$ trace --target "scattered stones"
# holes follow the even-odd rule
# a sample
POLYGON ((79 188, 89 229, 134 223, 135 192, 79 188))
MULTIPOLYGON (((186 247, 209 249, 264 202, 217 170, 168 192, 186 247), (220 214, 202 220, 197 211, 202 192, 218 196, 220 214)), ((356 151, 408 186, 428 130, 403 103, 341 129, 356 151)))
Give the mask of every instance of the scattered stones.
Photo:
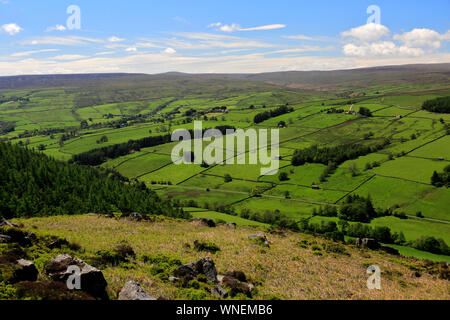
POLYGON ((26 281, 36 281, 38 276, 38 271, 34 263, 23 259, 21 259, 17 261, 16 269, 14 271, 14 280, 15 282, 26 281))
POLYGON ((236 229, 237 225, 237 224, 232 222, 230 223, 226 223, 225 226, 236 229))
POLYGON ((10 222, 3 218, 0 218, 0 226, 5 226, 14 227, 18 228, 19 226, 15 224, 10 222))
POLYGON ((141 286, 137 281, 133 280, 131 280, 126 283, 122 289, 119 294, 118 300, 157 300, 156 298, 148 294, 141 286))
POLYGON ((191 219, 191 222, 196 225, 200 226, 204 226, 212 228, 212 227, 216 227, 216 223, 211 219, 207 218, 195 218, 191 219))
POLYGON ((212 294, 221 298, 225 298, 224 299, 228 297, 228 293, 222 286, 218 285, 211 289, 211 294, 212 294))
POLYGON ((71 266, 75 266, 80 269, 80 273, 79 273, 81 285, 81 289, 95 297, 102 298, 106 298, 107 296, 105 290, 107 283, 101 271, 98 269, 89 265, 83 261, 66 254, 62 254, 55 257, 49 261, 44 266, 44 271, 53 281, 66 282, 69 276, 74 275, 74 271, 67 269, 71 266))
POLYGON ((174 276, 179 278, 190 277, 195 278, 200 274, 204 274, 207 280, 216 283, 218 282, 217 277, 217 271, 214 262, 211 257, 206 257, 201 259, 196 262, 183 265, 177 268, 174 272, 174 276))
POLYGON ((265 234, 266 233, 260 233, 252 235, 249 236, 248 239, 255 241, 260 244, 266 247, 270 247, 269 241, 268 240, 265 234))

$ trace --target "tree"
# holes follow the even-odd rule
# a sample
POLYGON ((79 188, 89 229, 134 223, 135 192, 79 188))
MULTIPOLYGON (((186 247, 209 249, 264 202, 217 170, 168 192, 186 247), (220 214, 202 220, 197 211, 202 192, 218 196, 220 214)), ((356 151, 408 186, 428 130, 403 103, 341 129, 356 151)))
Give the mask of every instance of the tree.
POLYGON ((359 171, 358 167, 356 163, 351 163, 353 164, 350 164, 348 168, 353 178, 354 177, 355 177, 359 175, 359 171))
POLYGON ((360 107, 359 112, 360 114, 364 116, 371 117, 373 116, 371 111, 369 111, 371 110, 365 107, 360 107))
POLYGON ((232 176, 231 178, 230 174, 225 174, 224 179, 225 183, 228 183, 232 181, 232 176))
POLYGON ((432 176, 431 179, 431 184, 438 187, 442 185, 442 181, 440 175, 436 172, 438 171, 434 171, 432 176))
POLYGON ((279 181, 285 181, 289 180, 288 174, 285 172, 281 172, 279 175, 279 181))

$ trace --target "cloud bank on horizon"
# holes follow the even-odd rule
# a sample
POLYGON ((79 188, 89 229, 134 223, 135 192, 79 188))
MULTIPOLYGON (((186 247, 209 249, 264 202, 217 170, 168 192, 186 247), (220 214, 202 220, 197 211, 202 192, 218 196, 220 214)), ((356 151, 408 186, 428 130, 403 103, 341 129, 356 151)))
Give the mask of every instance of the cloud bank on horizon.
POLYGON ((450 2, 440 1, 410 8, 408 12, 418 11, 411 16, 405 15, 402 5, 411 5, 411 1, 396 1, 395 5, 387 1, 379 1, 379 5, 360 4, 343 8, 329 1, 319 1, 314 5, 302 3, 296 16, 292 2, 281 0, 274 4, 269 1, 261 1, 258 8, 231 0, 211 14, 211 4, 202 0, 188 6, 183 2, 170 0, 156 10, 142 3, 126 7, 101 1, 94 3, 80 0, 78 5, 67 8, 62 3, 51 0, 40 5, 30 0, 1 2, 0 23, 0 75, 59 73, 131 72, 158 73, 173 71, 192 73, 251 73, 296 70, 326 70, 415 63, 450 63, 450 27, 446 12, 450 12, 450 2), (335 9, 325 12, 318 9, 327 4, 335 9), (108 13, 101 10, 108 6, 108 13))

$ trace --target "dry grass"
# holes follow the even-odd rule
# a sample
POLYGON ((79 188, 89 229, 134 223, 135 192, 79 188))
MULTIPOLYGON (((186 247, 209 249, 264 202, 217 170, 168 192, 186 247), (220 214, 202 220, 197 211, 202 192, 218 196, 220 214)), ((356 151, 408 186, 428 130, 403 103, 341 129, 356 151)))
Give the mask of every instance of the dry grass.
MULTIPOLYGON (((19 220, 25 227, 40 235, 55 235, 80 244, 87 251, 83 254, 88 256, 99 250, 111 249, 115 245, 125 241, 132 246, 138 257, 143 254, 165 254, 189 263, 208 254, 184 247, 185 242, 192 246, 194 240, 215 242, 221 250, 212 256, 220 273, 235 270, 243 270, 252 283, 257 284, 256 299, 280 298, 287 299, 450 299, 450 282, 428 274, 416 278, 408 265, 421 264, 416 260, 396 257, 377 252, 359 249, 353 246, 346 246, 345 249, 350 255, 326 252, 322 247, 330 242, 321 238, 299 233, 289 233, 285 236, 272 234, 267 235, 271 244, 271 248, 265 248, 248 240, 248 236, 255 233, 257 229, 250 227, 240 227, 234 229, 223 226, 215 228, 199 227, 187 222, 162 218, 154 222, 134 222, 123 219, 119 220, 85 215, 86 216, 61 216, 46 218, 36 218, 19 220), (367 275, 366 270, 368 265, 377 265, 382 269, 381 290, 368 290, 366 286, 367 275), (322 255, 318 255, 312 248, 320 247, 322 255), (307 244, 301 247, 298 242, 306 239, 307 244)), ((151 266, 137 259, 135 264, 130 264, 128 268, 122 267, 109 267, 103 270, 111 296, 116 296, 125 282, 130 279, 140 280, 151 294, 171 299, 184 298, 177 287, 150 274, 151 266)))

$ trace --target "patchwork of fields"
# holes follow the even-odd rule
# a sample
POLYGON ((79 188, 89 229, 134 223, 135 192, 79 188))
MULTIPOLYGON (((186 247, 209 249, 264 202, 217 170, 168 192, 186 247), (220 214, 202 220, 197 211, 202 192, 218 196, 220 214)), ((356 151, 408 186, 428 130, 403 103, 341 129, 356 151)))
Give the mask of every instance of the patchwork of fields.
POLYGON ((261 165, 224 163, 208 166, 172 163, 171 152, 176 143, 169 143, 141 149, 121 157, 108 160, 100 166, 118 171, 126 177, 144 182, 161 196, 181 201, 198 217, 208 217, 245 224, 260 224, 241 217, 243 212, 260 212, 271 211, 286 215, 295 220, 310 216, 313 210, 326 205, 339 206, 350 195, 370 196, 375 206, 385 209, 393 208, 396 213, 405 213, 410 219, 403 220, 393 217, 376 219, 370 224, 390 227, 394 231, 403 231, 407 240, 414 240, 423 235, 438 236, 450 243, 450 191, 446 188, 437 188, 432 185, 430 179, 434 171, 442 171, 450 162, 450 139, 444 130, 450 119, 448 114, 435 114, 419 109, 423 101, 450 94, 450 89, 433 89, 407 93, 378 90, 357 101, 348 101, 332 94, 296 91, 267 86, 261 88, 231 87, 222 84, 222 88, 202 90, 168 90, 159 92, 156 87, 146 93, 142 88, 130 89, 119 92, 103 88, 97 93, 72 88, 10 91, 2 90, 1 95, 12 100, 0 105, 0 122, 15 122, 15 130, 4 134, 3 137, 39 150, 52 157, 66 161, 76 154, 150 136, 157 136, 178 129, 193 129, 193 120, 202 120, 204 129, 224 125, 249 129, 276 129, 282 121, 286 126, 280 129, 279 154, 272 153, 271 157, 280 156, 280 171, 288 177, 281 182, 278 175, 260 176, 261 165), (391 144, 382 150, 341 163, 326 179, 320 179, 326 164, 309 163, 294 167, 291 162, 295 150, 315 146, 333 146, 356 143, 372 145, 380 142, 389 137, 391 144), (252 121, 256 114, 286 104, 293 108, 292 112, 256 124, 252 121), (352 106, 353 111, 363 107, 370 109, 373 117, 345 113, 352 106), (61 136, 70 132, 70 127, 75 132, 62 142, 61 136), (225 208, 237 216, 219 213, 225 208), (28 100, 13 101, 12 97, 22 97, 28 100), (107 125, 113 121, 119 121, 119 126, 107 125), (419 212, 425 217, 420 219, 415 216, 419 212), (63 129, 46 133, 46 129, 63 129), (329 112, 340 108, 345 112, 329 112))

